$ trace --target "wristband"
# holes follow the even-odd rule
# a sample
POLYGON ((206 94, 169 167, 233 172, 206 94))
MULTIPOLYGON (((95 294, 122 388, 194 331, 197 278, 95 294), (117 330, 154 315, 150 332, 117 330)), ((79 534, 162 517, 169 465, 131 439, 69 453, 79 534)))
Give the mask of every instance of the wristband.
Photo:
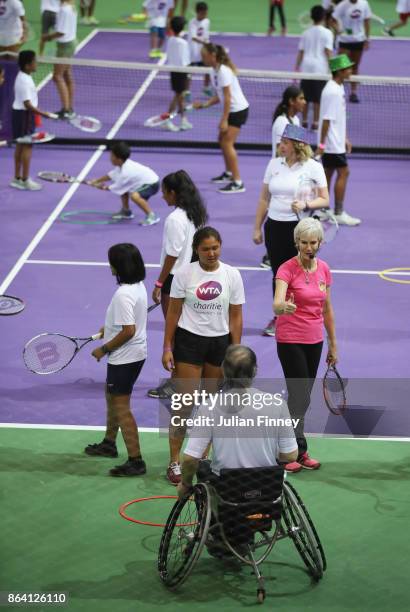
POLYGON ((172 352, 172 347, 168 346, 163 348, 163 352, 172 352))
POLYGON ((163 286, 163 283, 157 280, 156 282, 155 280, 155 287, 160 288, 164 287, 163 286))
POLYGON ((105 344, 104 343, 101 348, 104 354, 109 354, 110 352, 105 344))
POLYGON ((325 149, 325 145, 324 143, 320 143, 319 145, 318 143, 318 147, 320 150, 324 150, 325 149))

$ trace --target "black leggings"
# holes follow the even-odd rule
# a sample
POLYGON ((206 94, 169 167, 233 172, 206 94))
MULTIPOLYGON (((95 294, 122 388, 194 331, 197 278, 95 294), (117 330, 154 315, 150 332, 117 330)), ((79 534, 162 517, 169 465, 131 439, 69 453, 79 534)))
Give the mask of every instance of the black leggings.
POLYGON ((298 222, 294 221, 284 222, 286 221, 275 221, 268 217, 265 223, 264 228, 265 244, 270 261, 273 274, 273 296, 275 292, 275 278, 278 268, 286 261, 297 255, 297 251, 294 240, 294 229, 298 222))
POLYGON ((270 27, 274 27, 275 11, 275 9, 278 9, 280 19, 282 28, 286 28, 286 21, 284 12, 283 7, 284 6, 280 5, 271 4, 270 7, 269 19, 269 23, 270 27))
POLYGON ((310 396, 319 365, 323 345, 323 341, 315 344, 303 344, 283 343, 277 342, 277 351, 282 367, 286 381, 288 393, 288 405, 290 414, 292 418, 300 419, 295 431, 298 447, 299 456, 303 454, 307 449, 307 442, 304 433, 304 418, 310 403, 310 396))

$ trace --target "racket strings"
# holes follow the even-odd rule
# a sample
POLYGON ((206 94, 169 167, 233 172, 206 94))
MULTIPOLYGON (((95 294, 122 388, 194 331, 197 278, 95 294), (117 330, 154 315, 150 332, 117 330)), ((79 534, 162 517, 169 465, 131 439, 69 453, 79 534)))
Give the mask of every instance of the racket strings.
POLYGON ((0 315, 8 315, 17 314, 24 309, 24 305, 23 301, 17 298, 10 296, 2 295, 4 296, 0 296, 0 315))
POLYGON ((326 396, 326 398, 330 405, 335 411, 339 410, 343 410, 345 406, 345 395, 343 383, 341 380, 333 370, 329 370, 326 375, 324 379, 324 389, 326 396))
POLYGON ((77 349, 76 343, 68 337, 50 334, 46 334, 33 339, 26 345, 24 352, 24 360, 29 370, 39 374, 48 374, 59 371, 67 365, 73 357, 77 349))

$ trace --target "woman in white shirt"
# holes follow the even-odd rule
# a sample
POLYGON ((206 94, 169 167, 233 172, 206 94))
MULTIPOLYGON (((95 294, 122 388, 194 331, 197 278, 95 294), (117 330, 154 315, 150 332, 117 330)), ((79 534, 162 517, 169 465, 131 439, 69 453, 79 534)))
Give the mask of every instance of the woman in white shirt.
MULTIPOLYGON (((279 148, 279 157, 273 158, 269 163, 266 169, 256 214, 253 237, 255 243, 260 245, 263 241, 262 226, 264 222, 264 239, 272 270, 273 296, 275 292, 275 277, 279 266, 297 254, 293 233, 298 221, 298 214, 306 209, 313 210, 329 207, 329 196, 326 177, 322 165, 312 158, 312 150, 308 144, 307 133, 305 129, 293 124, 287 124, 284 130, 279 148), (296 198, 301 184, 311 184, 312 198, 308 201, 301 201, 296 198)), ((269 335, 274 335, 275 319, 266 326, 273 330, 269 335)))
MULTIPOLYGON (((57 40, 57 49, 56 53, 57 57, 67 58, 71 58, 75 53, 77 29, 77 14, 75 4, 75 0, 61 0, 61 6, 56 19, 55 32, 43 34, 41 38, 42 43, 53 40, 57 40)), ((54 64, 53 79, 56 85, 61 101, 62 107, 58 114, 60 119, 67 119, 72 118, 75 114, 73 109, 74 91, 75 86, 71 66, 62 64, 54 64)))
POLYGON ((4 52, 9 51, 14 53, 18 52, 26 37, 27 31, 27 24, 25 18, 25 10, 21 0, 2 0, 0 3, 0 52, 4 52))
POLYGON ((202 56, 205 66, 212 66, 211 80, 213 88, 217 93, 205 102, 194 102, 194 108, 198 109, 207 108, 218 103, 223 102, 223 111, 219 126, 219 144, 222 150, 226 168, 222 174, 210 180, 215 183, 228 183, 217 191, 226 194, 245 192, 245 188, 240 176, 237 154, 234 146, 242 125, 246 124, 249 108, 249 104, 243 93, 236 74, 236 68, 222 46, 208 43, 203 45, 202 56))
MULTIPOLYGON (((349 59, 354 63, 353 74, 357 75, 363 51, 369 49, 370 29, 370 24, 372 12, 367 0, 344 0, 336 6, 333 12, 332 17, 337 24, 339 35, 338 37, 339 45, 338 53, 348 55, 349 59)), ((357 83, 352 82, 349 101, 353 103, 358 103, 359 99, 357 95, 357 83)))
MULTIPOLYGON (((218 380, 222 378, 221 367, 227 346, 240 343, 242 332, 242 305, 245 301, 243 282, 238 270, 220 261, 221 246, 222 242, 219 232, 210 226, 196 231, 193 241, 193 251, 198 260, 192 263, 187 264, 175 273, 172 284, 165 328, 162 362, 165 369, 173 372, 172 378, 177 391, 184 393, 192 393, 200 388, 202 379, 204 388, 212 392, 216 392, 218 380)), ((174 484, 179 484, 180 477, 179 455, 185 431, 185 426, 171 423, 170 430, 170 463, 167 473, 168 479, 174 484)), ((194 405, 190 401, 178 412, 187 419, 194 405)))
POLYGON ((119 286, 114 295, 106 312, 105 323, 102 329, 104 344, 91 352, 97 361, 108 355, 105 397, 106 397, 107 417, 105 437, 101 443, 87 445, 84 452, 91 456, 117 457, 116 437, 120 429, 128 452, 128 461, 110 470, 111 476, 138 476, 146 473, 146 466, 141 455, 137 425, 130 408, 130 399, 134 385, 143 367, 147 354, 146 332, 147 314, 147 293, 144 285, 145 267, 140 251, 133 244, 122 243, 111 247, 108 252, 108 259, 112 273, 116 278, 119 286))
POLYGON ((272 132, 272 157, 275 158, 278 154, 278 150, 286 125, 290 123, 299 126, 300 122, 299 118, 297 114, 303 112, 306 106, 306 102, 303 90, 299 87, 295 85, 291 85, 283 91, 282 98, 275 110, 273 115, 272 132))

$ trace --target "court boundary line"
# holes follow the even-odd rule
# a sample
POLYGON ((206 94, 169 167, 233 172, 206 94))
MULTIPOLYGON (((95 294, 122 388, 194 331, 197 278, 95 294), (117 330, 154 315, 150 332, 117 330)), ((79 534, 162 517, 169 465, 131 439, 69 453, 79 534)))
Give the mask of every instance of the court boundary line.
MULTIPOLYGON (((0 285, 0 294, 4 293, 20 271, 30 256, 52 226, 55 221, 64 209, 80 186, 80 182, 72 184, 57 204, 46 220, 37 232, 0 285)), ((155 67, 163 64, 166 60, 166 56, 154 64, 151 71, 133 97, 120 115, 115 123, 106 136, 106 140, 112 140, 117 133, 128 118, 156 76, 158 72, 155 67)), ((100 145, 83 167, 78 176, 79 181, 84 179, 99 159, 106 149, 106 145, 100 145)))
MULTIPOLYGON (((27 264, 38 265, 66 265, 88 267, 86 266, 95 267, 108 267, 110 263, 106 262, 78 261, 50 260, 44 260, 28 259, 23 263, 27 264)), ((331 269, 332 274, 370 275, 378 276, 383 271, 371 270, 357 270, 341 269, 339 270, 331 269)), ((233 266, 241 271, 247 271, 270 272, 270 269, 265 269, 259 266, 233 266)), ((396 276, 410 276, 410 271, 400 271, 396 272, 389 272, 389 275, 396 276)), ((146 263, 145 268, 160 268, 161 264, 154 264, 146 263)))
MULTIPOLYGON (((80 425, 46 424, 14 423, 4 423, 0 422, 0 429, 29 429, 50 430, 73 431, 105 431, 106 426, 80 425)), ((335 434, 330 434, 308 433, 306 437, 323 438, 329 438, 341 440, 358 440, 381 441, 410 442, 410 437, 384 436, 354 436, 335 434)), ((138 427, 139 432, 146 433, 156 433, 165 432, 165 428, 143 427, 138 427)))

